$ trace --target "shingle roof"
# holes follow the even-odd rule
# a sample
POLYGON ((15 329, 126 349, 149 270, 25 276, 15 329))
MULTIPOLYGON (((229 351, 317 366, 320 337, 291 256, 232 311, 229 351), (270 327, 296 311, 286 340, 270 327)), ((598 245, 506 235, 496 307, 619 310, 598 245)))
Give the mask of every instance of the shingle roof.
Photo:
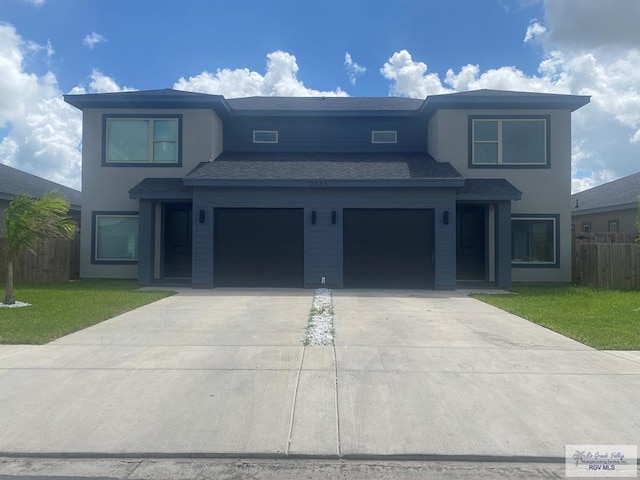
POLYGON ((235 111, 346 111, 418 111, 423 103, 423 99, 391 97, 259 97, 255 96, 245 98, 227 99, 229 106, 235 111))
POLYGON ((191 198, 191 188, 185 187, 182 178, 146 178, 132 188, 129 192, 130 198, 134 199, 147 197, 166 198, 191 198))
POLYGON ((291 97, 259 96, 229 99, 216 95, 168 89, 150 90, 92 94, 73 94, 63 96, 66 102, 80 109, 89 108, 112 108, 116 107, 129 108, 212 108, 220 115, 254 115, 258 114, 279 115, 315 115, 328 112, 337 115, 400 115, 431 114, 440 108, 493 108, 576 109, 589 103, 589 96, 505 91, 499 90, 481 90, 433 95, 423 99, 392 97, 291 97))
POLYGON ((56 190, 62 194, 70 203, 73 210, 80 210, 82 192, 22 171, 0 163, 0 198, 11 199, 17 195, 27 195, 36 198, 38 198, 48 191, 56 190))
POLYGON ((640 172, 592 188, 572 195, 571 200, 572 211, 575 213, 592 209, 612 207, 624 205, 633 205, 637 204, 640 193, 640 172), (576 201, 578 206, 576 209, 576 201))
POLYGON ((464 187, 458 188, 457 198, 461 200, 474 200, 487 199, 498 200, 502 199, 507 200, 521 200, 522 192, 505 179, 466 179, 464 187))
POLYGON ((320 180, 390 181, 448 179, 462 179, 460 175, 450 164, 438 162, 425 153, 329 153, 225 152, 212 162, 202 163, 184 178, 188 181, 219 180, 320 180))

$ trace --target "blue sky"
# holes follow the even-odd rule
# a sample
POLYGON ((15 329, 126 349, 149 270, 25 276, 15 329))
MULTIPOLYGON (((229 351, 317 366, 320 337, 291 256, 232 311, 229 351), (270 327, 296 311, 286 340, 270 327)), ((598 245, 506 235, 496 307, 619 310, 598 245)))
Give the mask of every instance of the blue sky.
POLYGON ((235 96, 262 95, 316 95, 385 96, 389 94, 422 98, 431 94, 487 88, 593 95, 592 104, 574 114, 573 187, 576 191, 640 170, 640 34, 640 2, 634 0, 483 0, 411 1, 347 0, 316 3, 286 0, 259 1, 71 0, 2 0, 0 11, 0 162, 76 187, 80 187, 80 113, 60 101, 63 93, 103 92, 130 89, 176 88, 235 96))
POLYGON ((86 82, 90 72, 96 68, 121 83, 140 89, 165 88, 172 85, 179 77, 196 75, 205 70, 247 68, 259 72, 264 71, 267 53, 279 50, 295 55, 301 69, 298 77, 311 88, 330 90, 340 87, 354 96, 388 95, 388 83, 377 71, 394 52, 408 50, 416 58, 427 59, 430 71, 442 72, 470 63, 479 64, 485 69, 514 64, 527 73, 534 73, 540 60, 540 50, 523 43, 524 34, 531 19, 543 17, 542 4, 523 6, 516 1, 474 0, 418 1, 396 0, 391 10, 389 2, 365 0, 347 1, 327 1, 310 9, 310 3, 298 0, 264 1, 206 1, 187 0, 183 2, 148 0, 46 0, 39 6, 25 0, 3 0, 0 19, 13 25, 23 37, 42 45, 50 41, 55 53, 48 65, 33 63, 34 71, 43 75, 49 68, 57 74, 60 88, 64 91, 86 82), (350 52, 354 61, 368 68, 354 87, 350 84, 343 66, 345 52, 350 52), (107 39, 90 49, 80 41, 93 31, 107 39))

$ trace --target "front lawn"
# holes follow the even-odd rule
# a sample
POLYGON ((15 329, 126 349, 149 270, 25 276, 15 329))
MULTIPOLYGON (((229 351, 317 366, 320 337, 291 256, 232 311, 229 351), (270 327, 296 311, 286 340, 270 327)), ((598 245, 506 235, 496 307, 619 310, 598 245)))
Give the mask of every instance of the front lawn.
POLYGON ((476 294, 472 296, 487 303, 529 320, 595 348, 606 350, 640 350, 640 292, 630 291, 611 291, 575 286, 557 286, 527 285, 516 286, 511 289, 515 294, 476 294))
MULTIPOLYGON (((137 291, 136 281, 122 280, 81 280, 62 284, 30 285, 17 285, 15 289, 15 299, 32 305, 18 308, 0 308, 0 343, 9 344, 41 344, 108 319, 125 312, 173 294, 165 291, 137 291)), ((0 294, 4 295, 4 285, 0 294)))

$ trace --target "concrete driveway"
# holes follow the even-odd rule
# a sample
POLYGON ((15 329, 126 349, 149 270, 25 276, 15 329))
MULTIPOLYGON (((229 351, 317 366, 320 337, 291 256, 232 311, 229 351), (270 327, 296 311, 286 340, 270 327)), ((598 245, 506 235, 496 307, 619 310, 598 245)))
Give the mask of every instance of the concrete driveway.
POLYGON ((0 453, 144 454, 269 456, 372 457, 388 455, 449 458, 563 458, 566 444, 639 444, 640 422, 636 413, 640 394, 640 356, 632 353, 599 352, 456 292, 363 291, 334 290, 336 347, 302 347, 313 290, 184 290, 175 295, 43 346, 0 346, 0 453))

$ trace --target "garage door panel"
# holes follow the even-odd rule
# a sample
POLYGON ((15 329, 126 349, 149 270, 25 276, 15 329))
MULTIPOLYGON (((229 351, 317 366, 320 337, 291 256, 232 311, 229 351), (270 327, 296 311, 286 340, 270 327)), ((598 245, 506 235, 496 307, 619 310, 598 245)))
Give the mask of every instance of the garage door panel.
POLYGON ((302 209, 265 209, 223 208, 214 210, 214 281, 217 286, 266 287, 301 287, 303 283, 304 261, 304 238, 303 213, 302 209))
POLYGON ((433 288, 433 264, 432 260, 434 217, 433 209, 345 209, 344 214, 343 238, 344 246, 344 287, 415 288, 433 288))

